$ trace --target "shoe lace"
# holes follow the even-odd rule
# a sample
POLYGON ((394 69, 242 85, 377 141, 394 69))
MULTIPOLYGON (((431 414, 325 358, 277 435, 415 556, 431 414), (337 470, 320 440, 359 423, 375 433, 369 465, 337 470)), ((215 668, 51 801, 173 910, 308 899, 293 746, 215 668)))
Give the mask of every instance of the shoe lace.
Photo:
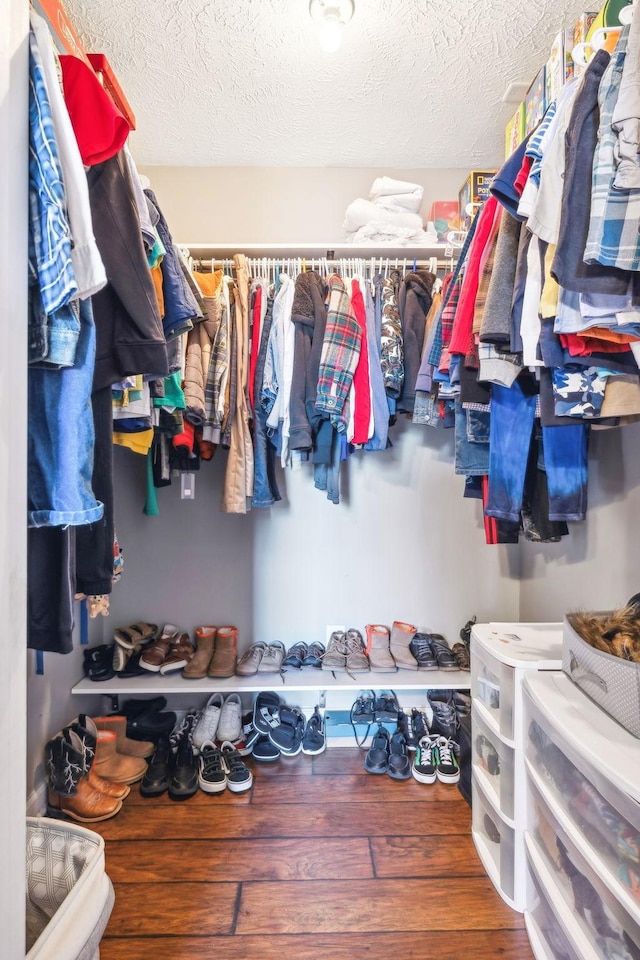
POLYGON ((453 754, 453 744, 451 740, 447 740, 440 737, 437 743, 439 763, 446 765, 454 765, 453 754))
POLYGON ((431 658, 433 655, 433 651, 429 639, 425 637, 415 636, 411 642, 411 648, 417 660, 431 658))

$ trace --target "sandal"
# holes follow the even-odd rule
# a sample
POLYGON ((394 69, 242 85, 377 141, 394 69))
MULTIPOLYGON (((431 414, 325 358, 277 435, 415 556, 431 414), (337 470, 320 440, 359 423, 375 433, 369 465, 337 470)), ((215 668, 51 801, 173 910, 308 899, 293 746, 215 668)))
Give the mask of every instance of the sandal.
POLYGON ((114 641, 125 649, 133 650, 142 643, 155 637, 158 630, 158 625, 139 621, 127 627, 117 628, 114 632, 114 641))

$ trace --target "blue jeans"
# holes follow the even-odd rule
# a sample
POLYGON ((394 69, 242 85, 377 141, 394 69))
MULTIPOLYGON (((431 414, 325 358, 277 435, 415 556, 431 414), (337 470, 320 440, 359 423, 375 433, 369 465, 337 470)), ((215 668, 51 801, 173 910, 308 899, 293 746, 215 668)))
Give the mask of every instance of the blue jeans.
POLYGON ((489 451, 488 414, 466 410, 458 399, 455 403, 455 474, 467 476, 483 476, 489 474, 489 451), (470 420, 471 413, 474 419, 470 420))
MULTIPOLYGON (((525 477, 535 417, 536 396, 525 396, 516 381, 510 389, 496 384, 492 385, 490 435, 489 486, 486 515, 500 519, 518 521, 522 504, 525 477)), ((582 422, 560 427, 542 427, 543 443, 549 495, 549 519, 563 521, 584 520, 587 502, 587 425, 582 422)))
POLYGON ((278 486, 275 469, 276 450, 273 444, 269 441, 266 424, 268 412, 260 401, 260 390, 263 380, 269 336, 273 314, 273 298, 269 298, 263 324, 255 373, 256 398, 253 425, 254 467, 254 490, 252 500, 252 508, 269 507, 282 499, 278 486))
POLYGON ((74 366, 60 369, 30 367, 28 373, 28 523, 30 527, 92 524, 103 516, 103 504, 96 500, 92 488, 94 445, 94 430, 91 397, 95 358, 95 329, 90 300, 80 301, 80 328, 74 366))

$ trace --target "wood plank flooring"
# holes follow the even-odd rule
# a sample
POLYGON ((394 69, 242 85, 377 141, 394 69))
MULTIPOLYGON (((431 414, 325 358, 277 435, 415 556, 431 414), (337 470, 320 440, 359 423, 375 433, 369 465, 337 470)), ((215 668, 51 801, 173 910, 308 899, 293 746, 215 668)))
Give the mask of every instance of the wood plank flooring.
POLYGON ((181 804, 165 797, 145 801, 134 786, 118 817, 94 827, 105 837, 107 869, 116 890, 116 903, 101 945, 101 960, 348 960, 352 958, 415 960, 533 960, 522 917, 505 906, 486 876, 472 845, 470 811, 455 786, 397 781, 364 773, 363 754, 355 748, 332 748, 314 759, 302 755, 266 765, 249 760, 254 773, 254 788, 246 794, 198 795, 181 804))

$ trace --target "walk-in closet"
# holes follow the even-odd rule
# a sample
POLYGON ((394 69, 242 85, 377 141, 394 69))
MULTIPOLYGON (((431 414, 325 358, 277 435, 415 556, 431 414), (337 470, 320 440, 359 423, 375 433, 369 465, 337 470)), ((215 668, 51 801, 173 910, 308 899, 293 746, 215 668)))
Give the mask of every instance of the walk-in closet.
POLYGON ((8 781, 0 832, 7 882, 0 909, 5 960, 176 960, 382 956, 451 960, 635 960, 640 957, 639 676, 640 290, 640 22, 635 0, 443 4, 442 0, 155 0, 0 0, 1 284, 5 306, 2 597, 5 629, 0 711, 8 781))

